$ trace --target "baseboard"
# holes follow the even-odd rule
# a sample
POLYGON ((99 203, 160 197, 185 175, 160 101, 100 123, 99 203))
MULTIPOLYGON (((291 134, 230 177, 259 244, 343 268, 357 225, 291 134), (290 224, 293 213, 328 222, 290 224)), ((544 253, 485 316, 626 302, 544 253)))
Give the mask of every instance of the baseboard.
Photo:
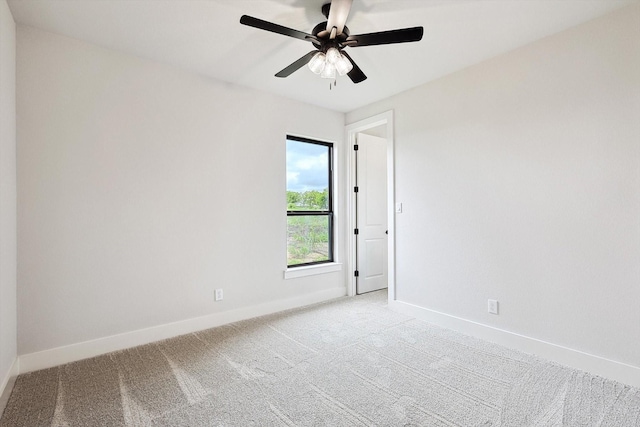
POLYGON ((20 359, 16 358, 0 384, 0 417, 2 414, 7 404, 17 376, 19 373, 19 360, 20 359))
POLYGON ((409 315, 436 325, 470 335, 514 349, 538 356, 570 367, 578 369, 636 387, 640 387, 640 367, 630 365, 562 346, 461 318, 399 301, 390 301, 389 306, 392 310, 409 315))
POLYGON ((19 372, 24 373, 56 366, 88 358, 153 342, 199 331, 239 321, 318 303, 341 297, 346 295, 346 287, 330 289, 292 298, 270 302, 185 320, 83 342, 19 356, 19 372))

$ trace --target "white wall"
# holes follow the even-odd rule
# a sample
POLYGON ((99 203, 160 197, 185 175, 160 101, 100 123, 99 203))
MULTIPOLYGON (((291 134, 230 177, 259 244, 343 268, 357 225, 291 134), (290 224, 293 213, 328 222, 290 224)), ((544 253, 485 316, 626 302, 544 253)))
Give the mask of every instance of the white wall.
POLYGON ((260 92, 215 81, 163 65, 19 25, 17 66, 18 156, 18 331, 18 352, 22 355, 192 318, 236 310, 247 310, 277 301, 346 294, 344 272, 287 280, 282 279, 286 264, 285 135, 289 133, 338 142, 339 152, 344 130, 344 115, 260 92), (214 302, 214 288, 224 288, 224 301, 214 302))
POLYGON ((16 83, 15 79, 16 51, 16 30, 12 15, 5 0, 0 0, 0 396, 10 376, 16 373, 12 371, 16 357, 16 234, 16 83))
POLYGON ((407 92, 347 114, 347 124, 393 108, 395 113, 396 169, 396 201, 403 203, 403 213, 396 216, 397 248, 397 299, 429 311, 443 313, 640 368, 640 3, 563 32, 407 92), (487 314, 487 298, 499 299, 500 315, 487 314))

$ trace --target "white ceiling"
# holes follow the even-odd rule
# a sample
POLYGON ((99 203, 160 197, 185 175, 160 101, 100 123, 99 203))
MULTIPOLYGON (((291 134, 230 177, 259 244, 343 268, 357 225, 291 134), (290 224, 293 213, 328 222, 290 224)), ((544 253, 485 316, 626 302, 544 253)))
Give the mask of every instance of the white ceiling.
POLYGON ((329 0, 7 0, 16 22, 72 37, 139 56, 168 63, 228 82, 246 86, 343 112, 349 111, 424 83, 610 12, 639 0, 355 0, 347 23, 352 35, 407 27, 424 26, 424 39, 416 43, 348 48, 349 53, 369 78, 356 86, 346 77, 338 78, 337 87, 330 91, 328 81, 320 78, 304 67, 284 80, 273 75, 314 48, 310 43, 238 24, 241 15, 245 14, 307 32, 324 19, 320 7, 329 0))

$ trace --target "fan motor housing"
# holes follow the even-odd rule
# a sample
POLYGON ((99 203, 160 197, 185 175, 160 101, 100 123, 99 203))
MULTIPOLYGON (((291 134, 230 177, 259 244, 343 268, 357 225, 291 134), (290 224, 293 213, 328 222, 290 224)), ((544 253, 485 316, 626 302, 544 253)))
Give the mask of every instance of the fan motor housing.
POLYGON ((332 41, 327 34, 323 37, 319 37, 318 34, 326 30, 327 24, 327 20, 316 25, 312 30, 311 34, 316 37, 318 41, 312 40, 313 45, 318 49, 322 51, 326 51, 329 47, 333 47, 342 48, 342 43, 344 43, 348 37, 350 33, 348 27, 344 26, 342 34, 336 36, 332 41))

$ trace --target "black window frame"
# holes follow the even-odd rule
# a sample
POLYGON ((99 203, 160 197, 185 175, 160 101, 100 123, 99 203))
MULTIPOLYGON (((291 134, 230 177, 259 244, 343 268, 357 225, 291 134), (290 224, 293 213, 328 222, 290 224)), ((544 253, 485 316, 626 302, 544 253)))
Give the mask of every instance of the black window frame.
MULTIPOLYGON (((325 264, 334 262, 334 227, 333 193, 334 189, 333 182, 333 154, 334 144, 331 142, 326 142, 298 136, 286 135, 286 141, 294 141, 313 144, 328 147, 328 202, 327 210, 306 211, 300 210, 287 210, 287 217, 306 216, 326 216, 328 219, 328 259, 326 260, 305 263, 293 264, 287 264, 287 268, 292 268, 325 264)), ((288 243, 287 245, 287 254, 288 252, 288 243)))

